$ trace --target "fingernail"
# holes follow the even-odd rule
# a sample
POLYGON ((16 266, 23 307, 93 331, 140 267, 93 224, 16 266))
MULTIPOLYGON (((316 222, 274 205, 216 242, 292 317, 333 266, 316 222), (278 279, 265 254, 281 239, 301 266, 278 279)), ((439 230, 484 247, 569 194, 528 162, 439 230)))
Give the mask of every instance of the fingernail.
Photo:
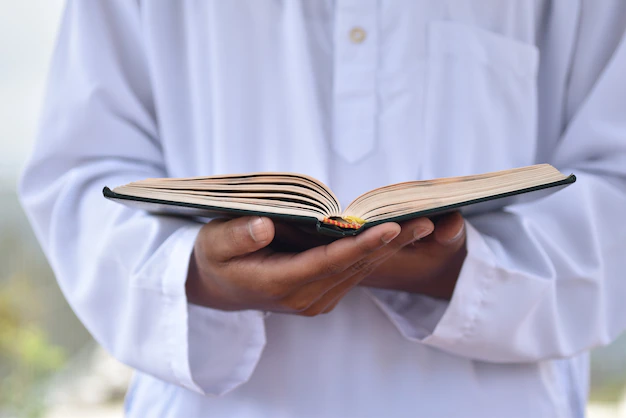
POLYGON ((423 238, 429 235, 432 231, 432 229, 424 228, 418 228, 416 229, 415 229, 413 234, 415 242, 416 241, 420 240, 423 238))
POLYGON ((382 236, 381 240, 386 244, 387 244, 397 237, 399 235, 400 231, 391 231, 393 232, 389 232, 382 236))
POLYGON ((253 240, 260 243, 265 242, 268 238, 268 232, 264 222, 262 218, 258 217, 252 219, 248 222, 248 226, 249 232, 253 240))
POLYGON ((456 242, 463 236, 465 229, 465 224, 463 223, 461 227, 457 233, 456 232, 455 236, 450 239, 445 242, 449 244, 456 242))

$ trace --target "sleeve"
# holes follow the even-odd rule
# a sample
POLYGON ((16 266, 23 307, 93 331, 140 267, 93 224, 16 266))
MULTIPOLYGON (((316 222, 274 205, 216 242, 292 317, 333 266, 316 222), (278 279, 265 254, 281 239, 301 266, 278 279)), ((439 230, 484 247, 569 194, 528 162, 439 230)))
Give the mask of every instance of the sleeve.
MULTIPOLYGON (((626 83, 623 78, 626 73, 626 14, 614 11, 594 20, 587 18, 586 31, 580 34, 569 81, 566 104, 566 126, 549 161, 564 172, 574 172, 578 179, 576 184, 548 197, 533 202, 519 203, 498 212, 472 217, 467 223, 467 253, 451 302, 386 290, 368 290, 376 302, 406 338, 461 356, 489 362, 530 362, 570 356, 598 345, 608 344, 626 329, 626 226, 626 83)), ((592 9, 587 17, 602 15, 592 9)))
POLYGON ((136 1, 68 1, 52 62, 39 132, 34 151, 21 179, 20 188, 21 200, 64 294, 75 312, 97 341, 122 362, 160 379, 206 394, 221 394, 248 380, 265 345, 264 315, 257 311, 225 312, 189 305, 186 298, 185 285, 190 255, 201 224, 187 219, 151 215, 107 201, 102 196, 103 185, 115 186, 141 178, 166 176, 163 149, 160 144, 146 56, 141 43, 140 15, 136 1))

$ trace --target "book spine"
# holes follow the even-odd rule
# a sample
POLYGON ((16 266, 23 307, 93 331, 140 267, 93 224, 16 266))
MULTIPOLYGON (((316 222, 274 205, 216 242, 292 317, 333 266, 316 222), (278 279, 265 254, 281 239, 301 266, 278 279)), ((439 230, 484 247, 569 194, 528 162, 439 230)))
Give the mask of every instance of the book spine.
POLYGON ((323 235, 333 237, 340 238, 345 237, 354 236, 361 232, 365 228, 351 229, 347 229, 330 223, 326 223, 322 221, 318 221, 316 228, 317 232, 323 235))

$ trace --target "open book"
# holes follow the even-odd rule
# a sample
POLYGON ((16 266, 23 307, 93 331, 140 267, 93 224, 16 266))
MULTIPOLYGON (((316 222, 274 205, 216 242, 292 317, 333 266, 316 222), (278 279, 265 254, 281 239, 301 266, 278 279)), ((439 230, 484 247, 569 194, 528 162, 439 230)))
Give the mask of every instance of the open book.
POLYGON ((315 224, 319 232, 337 236, 355 235, 367 227, 389 221, 401 221, 423 216, 432 216, 466 206, 538 190, 571 184, 576 180, 574 175, 564 175, 548 163, 477 175, 398 183, 372 190, 360 196, 343 210, 333 192, 320 181, 302 174, 278 172, 255 173, 186 178, 160 178, 137 181, 114 189, 104 188, 104 196, 124 204, 153 212, 204 217, 258 215, 279 219, 315 224))

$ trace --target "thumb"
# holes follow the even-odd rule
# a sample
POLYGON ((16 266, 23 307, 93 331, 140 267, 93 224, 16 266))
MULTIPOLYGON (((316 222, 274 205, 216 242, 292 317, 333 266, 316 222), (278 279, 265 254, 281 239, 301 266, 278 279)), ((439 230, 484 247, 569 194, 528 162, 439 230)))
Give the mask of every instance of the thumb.
POLYGON ((275 230, 273 222, 269 218, 256 216, 252 217, 247 216, 230 220, 214 220, 205 225, 200 232, 201 238, 205 241, 202 246, 207 257, 217 261, 227 261, 233 258, 257 251, 265 247, 271 243, 275 234, 275 230))

